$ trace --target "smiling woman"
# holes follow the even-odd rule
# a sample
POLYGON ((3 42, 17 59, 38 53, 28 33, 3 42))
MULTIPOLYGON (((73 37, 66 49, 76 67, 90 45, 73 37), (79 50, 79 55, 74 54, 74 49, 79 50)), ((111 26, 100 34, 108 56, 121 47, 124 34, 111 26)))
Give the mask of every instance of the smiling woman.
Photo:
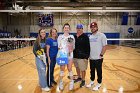
POLYGON ((47 65, 45 64, 47 64, 46 59, 46 43, 45 45, 46 39, 46 34, 45 29, 40 29, 38 33, 38 36, 34 44, 33 48, 33 52, 35 56, 36 65, 38 73, 39 79, 39 84, 43 91, 49 91, 50 90, 47 83, 46 69, 47 65), (42 52, 44 53, 41 53, 42 52))
POLYGON ((46 41, 47 56, 47 63, 49 68, 47 72, 47 76, 49 76, 47 78, 48 84, 50 88, 54 86, 52 85, 56 85, 57 84, 54 78, 54 70, 56 62, 56 57, 58 50, 57 35, 57 30, 55 28, 51 28, 49 34, 49 35, 46 41))

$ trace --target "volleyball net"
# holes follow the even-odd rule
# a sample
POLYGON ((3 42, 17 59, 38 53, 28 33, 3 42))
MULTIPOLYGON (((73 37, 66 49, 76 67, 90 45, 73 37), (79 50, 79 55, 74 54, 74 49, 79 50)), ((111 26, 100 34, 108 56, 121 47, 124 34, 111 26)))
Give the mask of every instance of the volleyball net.
MULTIPOLYGON (((0 38, 0 50, 1 52, 15 49, 22 48, 30 46, 33 46, 34 42, 36 39, 37 38, 0 38)), ((113 45, 122 46, 136 48, 140 48, 140 38, 109 38, 107 39, 108 45, 113 45)))

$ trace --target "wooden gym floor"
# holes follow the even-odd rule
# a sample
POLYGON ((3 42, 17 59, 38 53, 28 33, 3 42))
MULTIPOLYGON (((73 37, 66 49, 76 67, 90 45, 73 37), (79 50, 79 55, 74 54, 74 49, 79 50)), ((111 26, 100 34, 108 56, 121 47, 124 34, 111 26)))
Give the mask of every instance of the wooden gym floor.
MULTIPOLYGON (((123 86, 124 93, 140 93, 140 49, 127 47, 121 46, 108 46, 108 49, 105 55, 103 65, 103 81, 102 86, 99 91, 92 91, 92 88, 88 88, 82 87, 84 88, 79 88, 80 82, 75 84, 74 85, 74 90, 69 92, 68 88, 69 84, 69 80, 67 78, 67 70, 65 70, 64 83, 64 90, 60 92, 63 93, 103 93, 103 90, 107 89, 107 93, 118 93, 119 88, 123 86)), ((12 50, 5 52, 0 52, 0 93, 48 93, 41 90, 38 83, 38 76, 36 68, 34 56, 32 52, 32 47, 26 47, 20 49, 12 50)), ((56 65, 54 74, 56 82, 57 80, 58 82, 59 72, 59 67, 60 66, 56 65)), ((90 79, 90 74, 89 65, 88 68, 86 76, 86 83, 89 83, 90 79)), ((54 86, 49 93, 57 93, 57 89, 55 88, 58 86, 54 86)), ((73 70, 75 75, 75 68, 73 65, 73 70)), ((97 83, 97 81, 94 82, 97 83)))

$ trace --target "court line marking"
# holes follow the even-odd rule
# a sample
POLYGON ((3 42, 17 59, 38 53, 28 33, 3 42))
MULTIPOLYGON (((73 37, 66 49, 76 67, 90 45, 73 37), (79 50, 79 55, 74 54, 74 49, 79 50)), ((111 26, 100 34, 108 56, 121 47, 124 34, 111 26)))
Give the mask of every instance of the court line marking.
MULTIPOLYGON (((128 54, 131 54, 140 56, 140 54, 136 52, 136 53, 129 52, 121 49, 123 48, 121 47, 126 47, 124 46, 117 46, 120 48, 111 49, 110 50, 110 51, 114 51, 116 49, 116 50, 124 52, 128 54)), ((132 47, 128 47, 126 48, 131 48, 134 49, 132 47)), ((136 49, 136 48, 135 47, 135 49, 136 49)), ((138 49, 138 48, 137 47, 137 49, 138 49)))
MULTIPOLYGON (((23 56, 19 57, 16 56, 17 58, 10 61, 4 64, 0 65, 0 68, 13 62, 17 60, 21 60, 22 58, 32 54, 32 53, 28 54, 27 54, 23 56)), ((10 55, 14 55, 15 56, 14 54, 10 54, 10 51, 9 53, 10 55)))

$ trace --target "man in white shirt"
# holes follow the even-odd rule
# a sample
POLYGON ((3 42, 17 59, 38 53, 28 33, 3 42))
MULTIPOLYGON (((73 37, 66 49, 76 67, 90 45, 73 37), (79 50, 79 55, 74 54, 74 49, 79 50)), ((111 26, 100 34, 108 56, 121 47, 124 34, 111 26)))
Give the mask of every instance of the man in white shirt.
POLYGON ((90 30, 91 28, 92 36, 91 34, 89 38, 90 42, 90 72, 91 78, 90 76, 91 81, 90 82, 86 87, 90 87, 94 84, 95 74, 95 68, 97 72, 97 76, 98 78, 97 80, 98 84, 96 85, 94 85, 96 86, 92 89, 96 91, 97 90, 101 87, 102 79, 102 68, 103 56, 106 50, 107 43, 107 39, 105 35, 106 34, 104 34, 100 32, 98 32, 98 26, 96 22, 92 22, 90 25, 90 30))

